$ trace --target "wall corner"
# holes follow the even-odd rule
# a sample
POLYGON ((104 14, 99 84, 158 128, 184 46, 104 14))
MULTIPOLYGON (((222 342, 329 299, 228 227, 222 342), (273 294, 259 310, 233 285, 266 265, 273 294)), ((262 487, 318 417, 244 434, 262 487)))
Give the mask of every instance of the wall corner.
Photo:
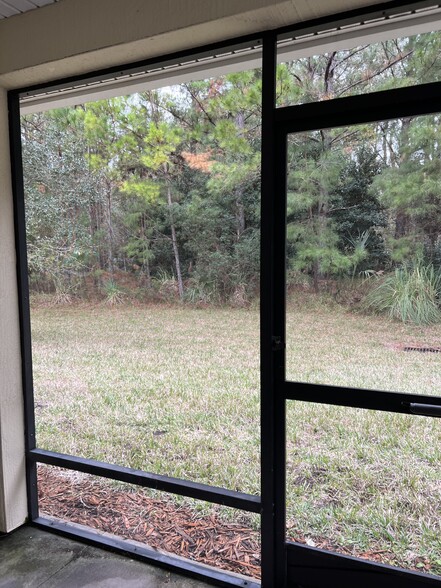
POLYGON ((23 395, 22 390, 20 336, 17 281, 12 188, 10 159, 7 91, 0 87, 0 532, 9 532, 24 523, 27 517, 27 508, 23 395))

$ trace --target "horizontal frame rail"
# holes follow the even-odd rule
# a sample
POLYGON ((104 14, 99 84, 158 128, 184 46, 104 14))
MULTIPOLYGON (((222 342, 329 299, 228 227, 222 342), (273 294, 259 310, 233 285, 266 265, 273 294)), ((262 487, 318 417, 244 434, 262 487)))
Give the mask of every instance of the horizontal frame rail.
POLYGON ((441 111, 441 82, 434 82, 411 87, 374 92, 368 94, 338 98, 331 100, 276 108, 275 119, 280 129, 287 133, 303 132, 350 125, 363 124, 407 117, 434 114, 441 111))
POLYGON ((77 471, 123 482, 187 497, 259 514, 261 510, 261 497, 222 488, 143 471, 80 457, 67 455, 37 448, 29 451, 28 458, 36 463, 41 463, 77 471))
POLYGON ((428 416, 436 418, 441 418, 441 404, 437 405, 425 403, 411 403, 409 408, 411 414, 423 416, 428 416))
POLYGON ((402 588, 440 588, 441 578, 414 571, 394 567, 336 553, 324 551, 320 549, 307 546, 303 544, 287 542, 286 546, 287 554, 287 570, 289 586, 299 586, 319 588, 326 588, 330 586, 337 586, 341 588, 373 588, 389 588, 395 586, 402 588))
POLYGON ((227 587, 260 588, 261 584, 236 575, 187 559, 165 553, 139 544, 100 533, 91 529, 84 528, 81 526, 61 521, 57 521, 43 517, 37 517, 32 524, 36 527, 54 532, 72 539, 80 540, 91 545, 125 555, 130 554, 133 558, 171 570, 184 575, 208 581, 213 585, 227 587))
POLYGON ((286 400, 295 400, 318 403, 337 405, 349 407, 408 414, 413 414, 411 405, 427 405, 441 408, 441 397, 372 390, 367 389, 349 388, 318 384, 307 383, 285 382, 283 386, 286 400))

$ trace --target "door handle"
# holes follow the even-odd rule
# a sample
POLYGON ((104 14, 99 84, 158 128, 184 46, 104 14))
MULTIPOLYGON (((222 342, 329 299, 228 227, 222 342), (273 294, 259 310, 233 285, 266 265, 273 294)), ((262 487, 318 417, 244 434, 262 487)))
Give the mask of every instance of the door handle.
POLYGON ((410 409, 410 413, 417 415, 435 417, 441 418, 441 405, 436 405, 417 403, 410 403, 409 407, 410 409))

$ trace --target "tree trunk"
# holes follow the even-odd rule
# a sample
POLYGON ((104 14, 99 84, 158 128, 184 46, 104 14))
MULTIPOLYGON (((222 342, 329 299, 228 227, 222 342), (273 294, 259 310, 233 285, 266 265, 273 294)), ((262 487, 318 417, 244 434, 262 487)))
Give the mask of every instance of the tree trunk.
MULTIPOLYGON (((399 160, 396 162, 397 168, 409 161, 409 151, 407 150, 407 146, 409 139, 409 130, 412 119, 408 117, 402 119, 402 127, 400 137, 400 149, 399 160)), ((408 234, 410 221, 410 217, 406 210, 399 206, 398 206, 396 211, 395 222, 395 231, 394 238, 399 239, 404 237, 408 234)))
POLYGON ((113 248, 114 234, 113 230, 112 207, 112 188, 109 182, 107 182, 106 190, 107 204, 106 217, 108 234, 107 243, 107 254, 108 258, 107 263, 109 272, 113 274, 114 269, 113 262, 113 248))
POLYGON ((242 194, 240 190, 237 190, 236 193, 235 206, 236 204, 236 227, 237 241, 239 241, 242 235, 245 230, 245 210, 244 205, 242 199, 242 194))
POLYGON ((167 201, 169 212, 170 225, 172 241, 173 250, 174 254, 179 296, 180 300, 183 301, 184 297, 184 290, 181 270, 181 266, 175 226, 173 214, 173 206, 172 195, 170 183, 167 179, 167 201))
MULTIPOLYGON (((245 230, 245 209, 243 201, 243 191, 239 186, 235 192, 235 205, 236 227, 237 241, 239 241, 242 235, 245 230)), ((236 124, 238 131, 239 136, 243 136, 245 129, 245 123, 244 114, 241 112, 236 115, 236 124)))
MULTIPOLYGON (((144 259, 142 265, 142 272, 145 278, 145 284, 148 289, 150 289, 152 285, 151 280, 151 272, 150 268, 149 255, 147 254, 144 259)), ((141 216, 141 236, 143 240, 146 244, 146 250, 148 251, 149 242, 146 235, 146 223, 145 216, 143 213, 141 216)))
POLYGON ((398 239, 402 238, 406 236, 408 232, 409 216, 404 212, 397 209, 395 217, 395 226, 394 239, 398 239))
POLYGON ((144 266, 145 284, 148 289, 151 289, 152 285, 150 263, 147 257, 144 263, 144 266))
MULTIPOLYGON (((321 249, 326 247, 326 230, 328 225, 329 195, 325 185, 320 181, 318 188, 318 194, 316 215, 315 222, 315 228, 317 240, 317 246, 321 249)), ((315 293, 319 293, 319 280, 322 275, 320 264, 320 260, 316 256, 314 260, 312 268, 313 278, 313 284, 315 293)), ((321 132, 322 146, 323 153, 327 153, 330 149, 330 139, 326 132, 322 130, 321 132)))
POLYGON ((314 291, 317 295, 319 292, 319 275, 320 271, 319 267, 319 263, 317 259, 315 259, 313 263, 312 273, 313 275, 313 285, 314 291))

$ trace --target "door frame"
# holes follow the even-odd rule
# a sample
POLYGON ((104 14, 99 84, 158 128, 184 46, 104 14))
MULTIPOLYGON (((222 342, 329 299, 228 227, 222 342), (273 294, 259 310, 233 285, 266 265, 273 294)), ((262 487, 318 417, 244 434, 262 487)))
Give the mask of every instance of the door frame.
POLYGON ((286 380, 286 335, 285 328, 286 306, 286 217, 287 182, 287 136, 296 133, 390 120, 413 116, 441 113, 441 81, 422 85, 287 107, 275 108, 273 134, 274 148, 272 161, 274 194, 272 199, 273 239, 272 260, 271 307, 273 315, 272 354, 272 383, 275 421, 273 425, 278 437, 273 441, 278 448, 278 456, 274 460, 274 477, 283 488, 274 494, 275 527, 274 531, 278 546, 276 552, 285 554, 285 560, 277 562, 281 569, 285 569, 287 586, 312 586, 322 588, 332 585, 349 588, 355 585, 371 587, 373 574, 378 588, 391 586, 391 582, 406 588, 441 585, 441 578, 326 551, 298 543, 282 541, 282 526, 285 533, 286 489, 286 439, 285 435, 286 421, 275 420, 285 418, 286 403, 295 400, 299 401, 432 417, 441 417, 441 397, 307 383, 286 380))

